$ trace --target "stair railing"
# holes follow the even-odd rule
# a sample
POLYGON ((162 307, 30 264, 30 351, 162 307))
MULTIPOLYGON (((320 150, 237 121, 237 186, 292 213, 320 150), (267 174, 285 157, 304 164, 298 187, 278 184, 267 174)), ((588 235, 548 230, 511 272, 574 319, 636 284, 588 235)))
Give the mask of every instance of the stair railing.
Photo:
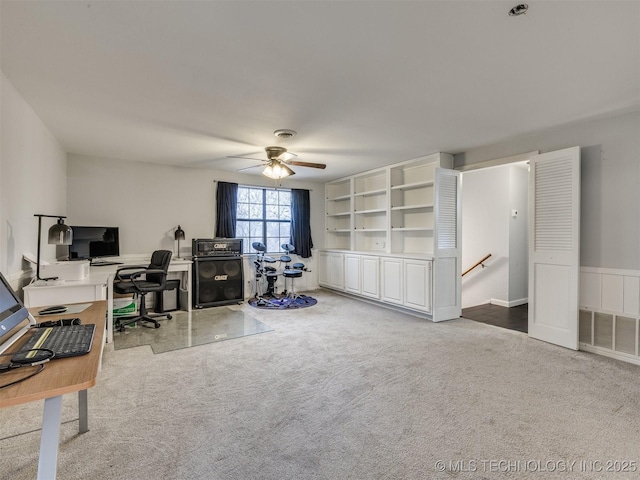
POLYGON ((483 264, 486 260, 492 256, 492 254, 488 254, 467 270, 466 271, 462 273, 462 277, 477 267, 481 265, 484 269, 484 264, 483 264))

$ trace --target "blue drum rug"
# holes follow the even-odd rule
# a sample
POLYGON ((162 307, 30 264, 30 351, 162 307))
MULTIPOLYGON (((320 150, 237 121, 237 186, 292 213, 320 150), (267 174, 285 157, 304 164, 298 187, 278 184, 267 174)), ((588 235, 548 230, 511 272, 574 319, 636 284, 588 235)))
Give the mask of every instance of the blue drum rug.
POLYGON ((292 299, 285 295, 272 297, 268 296, 251 298, 248 302, 250 306, 266 309, 278 309, 278 310, 309 307, 317 304, 317 300, 312 297, 304 295, 300 295, 296 298, 292 299))

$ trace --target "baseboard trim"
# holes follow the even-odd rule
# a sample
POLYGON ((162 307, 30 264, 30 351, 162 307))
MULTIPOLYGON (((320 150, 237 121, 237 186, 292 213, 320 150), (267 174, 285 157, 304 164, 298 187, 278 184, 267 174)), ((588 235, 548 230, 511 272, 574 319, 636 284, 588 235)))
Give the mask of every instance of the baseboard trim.
POLYGON ((604 348, 591 345, 584 343, 579 343, 579 350, 600 355, 615 359, 621 361, 623 361, 637 365, 640 365, 640 359, 634 355, 629 354, 621 352, 618 352, 604 348))
POLYGON ((328 291, 342 296, 387 309, 396 311, 416 317, 433 321, 432 315, 425 312, 419 312, 402 306, 384 302, 380 299, 369 298, 364 296, 342 291, 328 287, 320 286, 319 289, 328 291))
POLYGON ((497 299, 491 299, 490 302, 492 305, 496 305, 505 307, 509 308, 518 306, 523 305, 528 303, 528 298, 521 298, 523 299, 519 299, 510 301, 505 301, 497 299))

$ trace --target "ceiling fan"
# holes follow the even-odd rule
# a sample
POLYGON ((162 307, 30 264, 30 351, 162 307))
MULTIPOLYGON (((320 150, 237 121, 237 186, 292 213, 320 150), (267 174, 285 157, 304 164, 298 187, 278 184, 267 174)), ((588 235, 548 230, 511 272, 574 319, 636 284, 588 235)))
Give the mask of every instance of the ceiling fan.
POLYGON ((325 164, 298 161, 293 159, 297 157, 294 153, 288 152, 286 148, 278 146, 269 146, 265 148, 267 156, 267 160, 243 156, 230 156, 227 158, 238 158, 259 160, 264 163, 240 169, 237 171, 242 171, 262 166, 266 163, 266 166, 262 173, 266 176, 273 179, 281 179, 296 173, 288 166, 290 165, 323 169, 327 168, 325 164))

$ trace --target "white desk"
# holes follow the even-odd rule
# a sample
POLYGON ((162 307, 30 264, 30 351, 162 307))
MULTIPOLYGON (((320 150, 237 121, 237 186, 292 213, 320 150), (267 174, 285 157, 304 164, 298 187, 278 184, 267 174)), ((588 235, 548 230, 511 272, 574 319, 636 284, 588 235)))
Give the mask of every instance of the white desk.
MULTIPOLYGON (((73 303, 91 302, 101 300, 107 300, 107 342, 113 342, 113 282, 117 268, 129 265, 148 265, 149 257, 121 258, 116 260, 124 263, 120 265, 100 266, 91 266, 89 275, 84 280, 72 281, 67 281, 59 285, 48 285, 42 286, 30 285, 23 288, 25 304, 28 308, 73 303)), ((181 307, 191 312, 192 304, 192 261, 183 259, 172 259, 168 272, 183 272, 183 278, 181 289, 186 287, 187 295, 186 307, 181 307)))

